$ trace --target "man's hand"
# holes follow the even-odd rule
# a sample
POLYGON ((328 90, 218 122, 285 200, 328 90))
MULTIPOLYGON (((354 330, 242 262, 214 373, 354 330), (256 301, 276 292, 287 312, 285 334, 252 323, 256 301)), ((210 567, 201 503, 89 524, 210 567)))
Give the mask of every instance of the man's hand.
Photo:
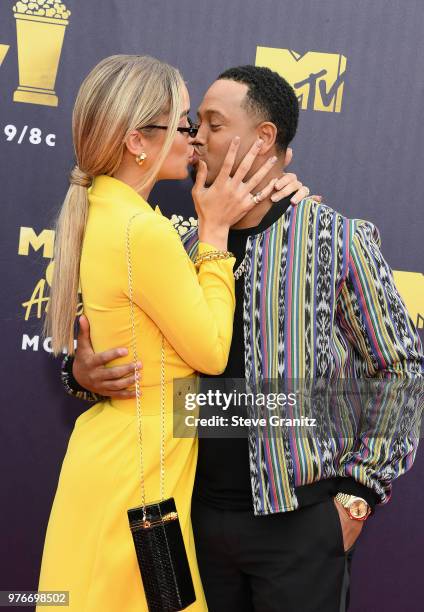
MULTIPOLYGON (((128 355, 128 350, 124 348, 116 348, 95 354, 91 343, 89 321, 84 315, 79 318, 79 329, 75 357, 72 371, 74 377, 80 385, 86 389, 99 395, 123 399, 135 398, 135 390, 127 390, 135 384, 134 367, 133 363, 111 367, 106 367, 108 363, 120 357, 128 355)), ((139 361, 137 365, 139 371, 142 366, 139 361)))
POLYGON ((359 536, 361 532, 363 527, 364 521, 355 520, 350 518, 349 517, 340 502, 333 498, 334 503, 336 506, 339 516, 343 533, 344 549, 346 551, 351 548, 359 536))
MULTIPOLYGON (((274 186, 274 192, 270 199, 274 202, 277 202, 287 197, 291 194, 294 193, 290 201, 294 205, 299 204, 304 198, 309 196, 310 192, 309 188, 302 184, 297 178, 296 174, 292 173, 284 173, 277 181, 274 186)), ((293 150, 288 147, 286 154, 284 169, 291 163, 293 156, 293 150)), ((322 202, 322 196, 318 195, 312 195, 310 197, 320 203, 322 202)))

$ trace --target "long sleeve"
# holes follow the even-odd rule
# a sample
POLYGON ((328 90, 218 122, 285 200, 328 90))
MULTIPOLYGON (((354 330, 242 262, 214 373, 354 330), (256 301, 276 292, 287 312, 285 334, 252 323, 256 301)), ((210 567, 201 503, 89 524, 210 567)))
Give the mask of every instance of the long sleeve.
MULTIPOLYGON (((226 367, 231 342, 235 304, 234 278, 233 274, 234 258, 202 263, 198 273, 185 250, 177 232, 168 219, 158 215, 140 215, 133 219, 130 235, 133 275, 134 300, 145 313, 153 320, 182 359, 194 369, 209 374, 220 374, 226 367)), ((199 254, 215 248, 209 244, 199 243, 199 254)))
POLYGON ((341 476, 350 476, 376 493, 381 503, 387 502, 391 494, 391 482, 412 467, 418 444, 419 426, 422 409, 422 387, 424 368, 424 359, 420 339, 406 308, 395 286, 391 270, 380 251, 380 241, 378 232, 372 223, 356 220, 350 244, 347 276, 340 291, 337 312, 340 328, 346 340, 361 357, 364 372, 356 374, 368 378, 381 379, 379 390, 363 407, 363 417, 356 446, 341 466, 341 476))

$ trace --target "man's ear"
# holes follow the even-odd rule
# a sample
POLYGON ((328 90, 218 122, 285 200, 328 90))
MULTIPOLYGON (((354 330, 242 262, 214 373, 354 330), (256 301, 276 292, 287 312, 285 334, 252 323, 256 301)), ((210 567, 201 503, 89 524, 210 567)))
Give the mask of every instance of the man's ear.
POLYGON ((257 131, 257 137, 263 139, 263 145, 261 146, 260 153, 262 155, 267 154, 275 144, 277 135, 277 129, 274 123, 270 122, 263 122, 258 126, 257 131))
POLYGON ((146 141, 142 134, 138 130, 134 130, 129 133, 125 139, 125 144, 128 151, 131 155, 136 156, 145 151, 145 147, 146 141))

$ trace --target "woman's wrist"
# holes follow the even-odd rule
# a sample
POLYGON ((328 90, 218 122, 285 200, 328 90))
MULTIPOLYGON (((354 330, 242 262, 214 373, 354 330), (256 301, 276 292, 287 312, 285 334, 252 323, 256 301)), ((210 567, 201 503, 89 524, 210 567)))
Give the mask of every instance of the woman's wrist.
POLYGON ((227 250, 228 243, 228 239, 229 227, 221 227, 217 228, 203 227, 200 226, 198 232, 199 240, 215 247, 216 249, 224 251, 227 250))

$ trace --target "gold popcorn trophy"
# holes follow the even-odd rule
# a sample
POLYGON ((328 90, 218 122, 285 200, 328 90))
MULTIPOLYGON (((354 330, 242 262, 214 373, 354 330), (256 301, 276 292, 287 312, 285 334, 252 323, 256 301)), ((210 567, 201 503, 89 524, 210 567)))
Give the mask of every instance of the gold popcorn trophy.
POLYGON ((19 73, 19 85, 13 96, 13 101, 58 107, 58 98, 54 90, 58 67, 66 28, 70 14, 65 5, 55 0, 19 0, 13 8, 17 29, 17 38, 19 73))

